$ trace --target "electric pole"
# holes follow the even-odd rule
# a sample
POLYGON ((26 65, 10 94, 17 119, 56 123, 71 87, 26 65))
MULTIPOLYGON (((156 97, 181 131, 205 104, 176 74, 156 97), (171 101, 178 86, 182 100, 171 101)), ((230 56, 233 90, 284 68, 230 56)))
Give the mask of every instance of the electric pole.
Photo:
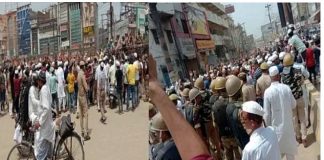
POLYGON ((264 7, 267 8, 268 11, 268 15, 271 27, 272 32, 273 34, 273 29, 271 17, 270 13, 270 9, 271 5, 269 4, 268 4, 264 7))
POLYGON ((113 9, 112 2, 110 2, 110 31, 111 35, 110 38, 113 39, 113 9))

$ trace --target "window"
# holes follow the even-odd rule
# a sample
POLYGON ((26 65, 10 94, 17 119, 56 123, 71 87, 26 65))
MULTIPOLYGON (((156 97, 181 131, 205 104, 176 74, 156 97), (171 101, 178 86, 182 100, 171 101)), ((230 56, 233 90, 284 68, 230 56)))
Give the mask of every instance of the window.
POLYGON ((152 33, 156 44, 160 44, 159 41, 158 35, 156 29, 151 29, 151 31, 152 33))
POLYGON ((186 21, 181 19, 181 21, 184 33, 189 33, 188 27, 186 21))
POLYGON ((167 34, 168 39, 170 43, 173 43, 173 38, 170 30, 165 30, 167 34))

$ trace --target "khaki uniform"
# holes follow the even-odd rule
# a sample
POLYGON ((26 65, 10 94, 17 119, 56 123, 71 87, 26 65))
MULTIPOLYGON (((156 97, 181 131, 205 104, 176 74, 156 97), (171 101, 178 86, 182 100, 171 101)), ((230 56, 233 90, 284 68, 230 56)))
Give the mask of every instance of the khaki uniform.
POLYGON ((243 84, 242 88, 242 92, 243 102, 250 101, 256 101, 256 95, 255 90, 253 85, 251 85, 243 84))
POLYGON ((293 117, 294 127, 297 139, 298 138, 307 139, 307 130, 306 125, 305 112, 304 108, 305 108, 304 98, 303 97, 299 97, 301 98, 296 99, 296 104, 297 104, 295 109, 293 109, 293 117))
POLYGON ((238 145, 236 140, 231 132, 228 120, 227 119, 226 112, 226 108, 228 103, 228 99, 221 96, 220 97, 220 98, 216 100, 213 106, 213 115, 215 124, 220 127, 217 132, 218 132, 218 135, 221 139, 222 146, 223 146, 226 160, 234 160, 234 155, 237 160, 241 159, 241 155, 239 151, 238 145))
POLYGON ((223 136, 222 138, 221 136, 221 141, 225 150, 225 156, 227 160, 234 160, 234 155, 236 160, 240 160, 241 159, 241 155, 239 151, 239 150, 238 146, 239 147, 235 138, 233 137, 227 137, 223 136))
POLYGON ((80 118, 80 122, 82 133, 87 133, 88 131, 88 113, 87 96, 88 87, 84 73, 84 71, 80 70, 78 74, 77 80, 78 84, 78 98, 79 102, 80 118), (85 120, 85 129, 84 126, 84 118, 85 120))
POLYGON ((271 79, 269 75, 268 74, 264 74, 264 72, 258 80, 257 79, 256 88, 256 95, 259 95, 257 96, 263 98, 264 94, 264 92, 271 84, 271 79))
MULTIPOLYGON (((105 108, 105 104, 106 96, 105 87, 103 86, 98 85, 97 92, 99 96, 99 102, 98 102, 101 113, 102 118, 106 118, 104 114, 105 108)), ((100 81, 99 79, 98 81, 100 81)))

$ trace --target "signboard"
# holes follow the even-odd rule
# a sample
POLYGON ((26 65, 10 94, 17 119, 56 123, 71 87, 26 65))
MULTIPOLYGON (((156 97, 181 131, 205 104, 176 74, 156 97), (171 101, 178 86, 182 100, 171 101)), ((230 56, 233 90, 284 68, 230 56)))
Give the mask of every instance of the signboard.
POLYGON ((60 46, 65 47, 69 46, 69 41, 62 41, 62 45, 60 46))
POLYGON ((89 27, 84 27, 83 30, 84 34, 93 34, 94 32, 94 26, 87 26, 89 27))
POLYGON ((194 8, 190 6, 188 6, 188 19, 192 34, 205 35, 209 35, 209 33, 207 25, 206 17, 204 12, 194 8))
POLYGON ((236 12, 235 11, 234 5, 228 4, 229 5, 225 5, 225 13, 228 14, 236 12))
POLYGON ((215 48, 215 42, 212 40, 196 40, 196 44, 198 49, 210 49, 215 48))

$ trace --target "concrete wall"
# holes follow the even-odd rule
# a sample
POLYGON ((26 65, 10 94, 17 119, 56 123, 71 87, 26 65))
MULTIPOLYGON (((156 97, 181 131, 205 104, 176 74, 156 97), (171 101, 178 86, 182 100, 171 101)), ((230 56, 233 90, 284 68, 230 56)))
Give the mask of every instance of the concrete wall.
POLYGON ((309 101, 308 105, 311 107, 310 112, 313 112, 314 114, 314 120, 312 126, 315 133, 316 141, 320 142, 320 93, 309 80, 306 80, 305 82, 308 93, 309 91, 308 97, 309 97, 308 101, 309 101))

